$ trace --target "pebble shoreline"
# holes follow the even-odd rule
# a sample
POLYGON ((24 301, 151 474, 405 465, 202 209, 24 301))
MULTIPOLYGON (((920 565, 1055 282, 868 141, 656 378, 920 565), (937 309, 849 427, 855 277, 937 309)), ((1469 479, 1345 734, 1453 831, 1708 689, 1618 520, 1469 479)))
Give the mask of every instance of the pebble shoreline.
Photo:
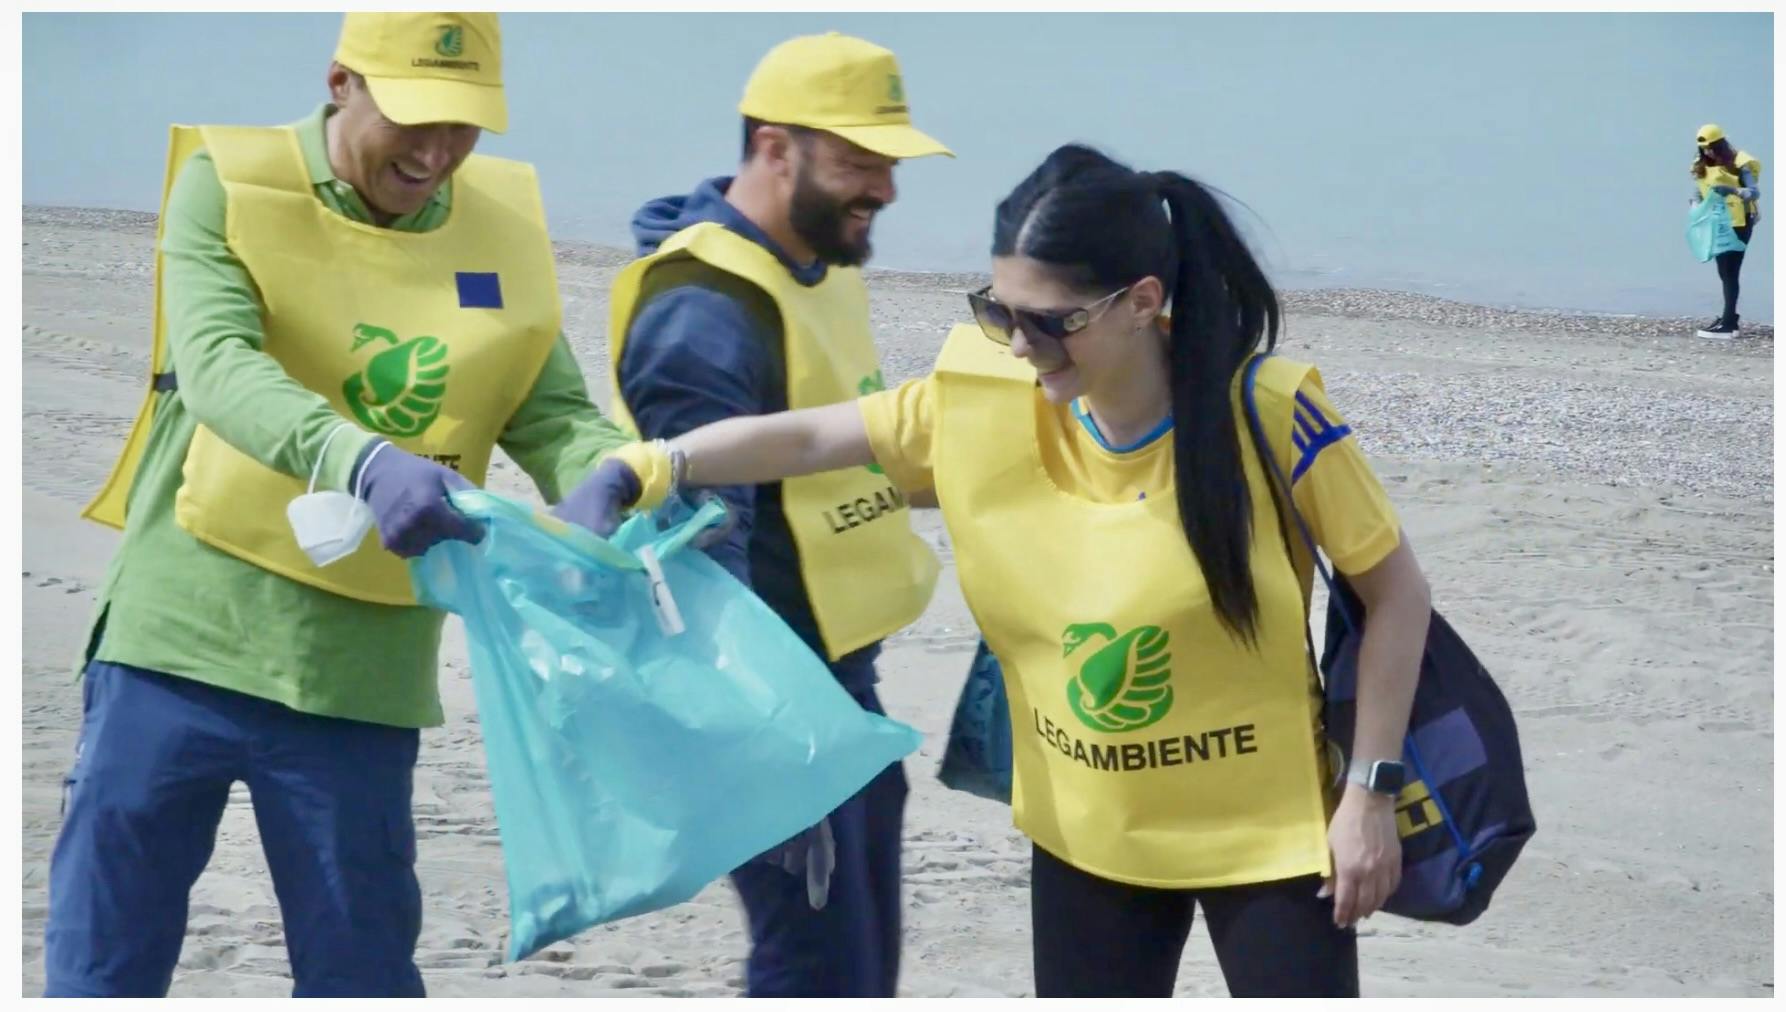
MULTIPOLYGON (((1286 289, 1279 293, 1286 312, 1301 315, 1416 321, 1445 326, 1570 333, 1588 333, 1632 337, 1672 337, 1691 332, 1706 322, 1698 319, 1611 315, 1484 306, 1404 292, 1367 288, 1286 289)), ((23 224, 35 223, 153 233, 157 222, 155 214, 133 211, 28 205, 23 207, 23 224)), ((894 271, 870 268, 867 274, 874 286, 969 292, 986 284, 985 275, 965 273, 894 271)), ((561 262, 597 268, 617 266, 632 258, 630 251, 571 239, 553 243, 561 262)), ((1773 341, 1773 325, 1757 324, 1743 329, 1743 340, 1773 341)))
MULTIPOLYGON (((1320 364, 1334 399, 1369 455, 1485 466, 1537 466, 1568 480, 1773 503, 1773 410, 1771 385, 1731 384, 1691 366, 1717 356, 1754 360, 1752 376, 1771 375, 1773 327, 1755 324, 1735 342, 1703 341, 1692 334, 1704 321, 1499 308, 1375 288, 1281 291, 1289 326, 1284 350, 1320 364), (1458 343, 1524 341, 1533 361, 1469 366, 1455 376, 1388 367, 1352 368, 1369 335, 1390 335, 1375 342, 1391 357, 1431 355, 1441 339, 1458 343), (1573 353, 1605 352, 1609 344, 1622 369, 1592 385, 1574 379, 1567 360, 1573 353)), ((949 326, 965 320, 963 294, 987 283, 983 274, 868 270, 872 318, 888 385, 928 372, 949 326)), ((139 212, 26 206, 23 223, 154 234, 156 216, 139 212)), ((627 250, 576 241, 554 243, 562 277, 604 288, 611 273, 632 258, 627 250)), ((573 308, 567 298, 567 333, 595 376, 606 374, 605 309, 596 317, 588 300, 573 308)))

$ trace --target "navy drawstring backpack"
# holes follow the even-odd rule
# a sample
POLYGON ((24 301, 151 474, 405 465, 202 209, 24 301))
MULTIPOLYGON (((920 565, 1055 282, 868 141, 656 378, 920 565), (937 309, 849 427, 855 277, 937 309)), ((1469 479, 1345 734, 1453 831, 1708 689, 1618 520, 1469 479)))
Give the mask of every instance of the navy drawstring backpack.
MULTIPOLYGON (((1432 613, 1403 751, 1409 780, 1395 802, 1402 847, 1402 881, 1382 909, 1412 919, 1464 925, 1479 917, 1536 828, 1526 785, 1513 711, 1490 675, 1457 633, 1436 611, 1432 613)), ((1363 603, 1338 572, 1330 572, 1293 500, 1289 481, 1264 435, 1255 400, 1255 374, 1267 356, 1258 355, 1246 367, 1242 391, 1253 442, 1269 474, 1287 551, 1292 523, 1300 534, 1329 592, 1325 642, 1319 661, 1324 690, 1323 716, 1327 741, 1342 752, 1340 772, 1349 764, 1354 726, 1358 660, 1365 619, 1363 603)))

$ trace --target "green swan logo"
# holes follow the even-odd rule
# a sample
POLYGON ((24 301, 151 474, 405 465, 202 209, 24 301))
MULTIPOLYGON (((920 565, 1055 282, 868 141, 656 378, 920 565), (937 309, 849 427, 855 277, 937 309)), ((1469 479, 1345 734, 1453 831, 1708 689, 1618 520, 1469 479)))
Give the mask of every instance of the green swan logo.
POLYGON ((1090 729, 1106 732, 1130 731, 1144 728, 1165 717, 1173 702, 1168 632, 1154 625, 1141 625, 1119 636, 1113 626, 1104 623, 1070 624, 1062 633, 1063 656, 1069 656, 1096 636, 1109 641, 1085 659, 1067 687, 1069 705, 1076 716, 1090 729))
POLYGON ((446 390, 447 346, 435 336, 420 336, 401 343, 393 330, 361 323, 354 328, 352 351, 357 352, 366 345, 381 342, 387 345, 344 382, 343 395, 352 413, 368 428, 388 436, 403 438, 421 435, 438 417, 446 390))
POLYGON ((463 52, 463 29, 456 25, 441 25, 440 34, 435 46, 436 52, 442 56, 450 58, 461 56, 463 52))
MULTIPOLYGON (((872 393, 885 390, 886 388, 881 369, 877 369, 873 374, 861 378, 857 384, 858 395, 864 397, 872 393)), ((872 462, 864 466, 871 473, 882 476, 885 472, 881 465, 872 462)))

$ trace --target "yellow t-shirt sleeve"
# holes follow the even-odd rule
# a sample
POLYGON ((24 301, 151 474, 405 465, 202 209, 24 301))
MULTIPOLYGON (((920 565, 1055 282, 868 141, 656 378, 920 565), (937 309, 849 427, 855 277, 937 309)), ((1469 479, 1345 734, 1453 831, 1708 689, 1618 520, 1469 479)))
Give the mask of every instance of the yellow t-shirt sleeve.
POLYGON ((933 460, 936 425, 937 381, 933 375, 919 379, 909 380, 892 389, 874 393, 859 399, 858 403, 874 458, 898 488, 908 495, 934 486, 933 460))
POLYGON ((1291 460, 1291 482, 1295 503, 1321 548, 1343 574, 1358 574, 1375 567, 1398 546, 1401 536, 1401 522, 1349 426, 1325 395, 1318 373, 1310 372, 1298 391, 1294 407, 1291 460))

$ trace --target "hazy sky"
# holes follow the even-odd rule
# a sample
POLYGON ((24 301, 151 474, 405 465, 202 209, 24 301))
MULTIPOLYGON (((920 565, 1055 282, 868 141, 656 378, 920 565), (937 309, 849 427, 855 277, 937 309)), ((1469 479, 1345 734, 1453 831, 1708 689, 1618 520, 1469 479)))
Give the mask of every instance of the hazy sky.
MULTIPOLYGON (((733 170, 738 154, 737 98, 756 59, 783 37, 834 29, 869 38, 898 53, 916 122, 960 155, 900 166, 901 199, 877 224, 877 265, 922 269, 983 269, 995 202, 1058 143, 1089 141, 1142 168, 1176 168, 1215 184, 1251 208, 1246 224, 1282 284, 1384 285, 1485 302, 1714 316, 1719 304, 1714 268, 1691 260, 1683 236, 1695 128, 1712 119, 1766 164, 1764 219, 1745 268, 1744 318, 1772 320, 1772 15, 1088 15, 548 14, 503 16, 511 130, 480 149, 537 163, 553 228, 560 237, 626 244, 629 217, 640 202, 733 170)), ((338 14, 266 15, 24 15, 24 201, 154 210, 170 122, 275 123, 298 119, 326 97, 323 79, 339 26, 338 14)))

